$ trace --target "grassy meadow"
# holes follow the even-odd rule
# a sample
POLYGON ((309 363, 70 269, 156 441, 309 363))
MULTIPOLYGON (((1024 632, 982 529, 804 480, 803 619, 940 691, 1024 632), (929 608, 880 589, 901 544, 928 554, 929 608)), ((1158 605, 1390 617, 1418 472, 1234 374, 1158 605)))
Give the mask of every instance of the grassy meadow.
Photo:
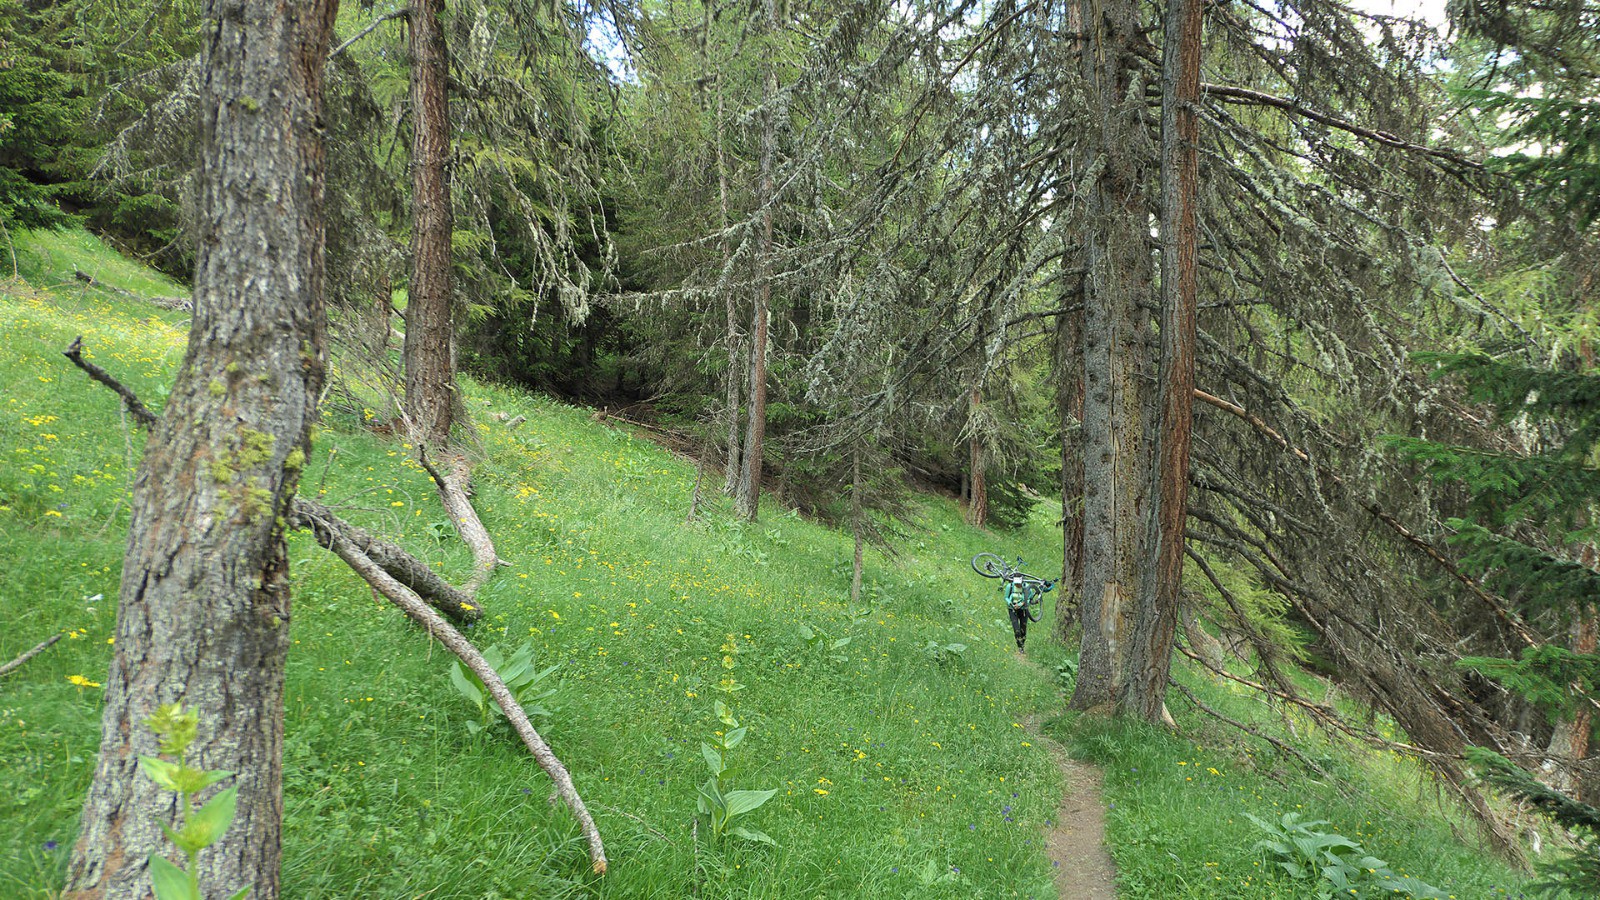
MULTIPOLYGON (((1182 735, 1062 714, 1065 653, 1040 625, 1025 660, 1015 655, 996 583, 975 576, 966 560, 980 550, 1022 558, 1044 575, 1059 564, 1059 508, 1043 503, 1026 529, 991 533, 967 527, 951 499, 926 496, 894 559, 870 553, 863 602, 848 603, 850 538, 769 504, 755 526, 738 524, 720 497, 686 524, 696 466, 631 431, 593 420, 590 411, 492 384, 464 384, 478 435, 477 506, 508 566, 482 591, 487 618, 468 633, 480 647, 530 644, 554 691, 535 723, 571 771, 606 840, 611 872, 593 877, 575 825, 504 724, 474 731, 480 712, 451 686, 448 656, 304 534, 293 536, 294 647, 288 662, 284 890, 292 898, 1055 898, 1042 838, 1063 787, 1047 748, 1023 726, 1030 718, 1107 772, 1108 826, 1124 899, 1316 897, 1254 847, 1261 834, 1243 813, 1271 817, 1292 809, 1323 820, 1393 866, 1465 899, 1519 895, 1519 878, 1474 848, 1476 830, 1411 763, 1300 733, 1300 740, 1339 780, 1332 784, 1172 698, 1182 735), (695 815, 697 790, 709 775, 700 744, 724 728, 713 707, 720 699, 749 732, 727 756, 726 788, 778 791, 741 821, 776 842, 718 841, 695 815), (509 430, 492 413, 528 418, 509 430)), ((89 383, 59 352, 80 333, 90 356, 158 408, 184 348, 186 315, 126 297, 184 292, 76 231, 17 236, 19 278, 0 277, 0 617, 0 664, 56 632, 66 637, 0 683, 0 898, 50 898, 60 887, 98 743, 100 689, 109 656, 131 481, 142 441, 109 391, 89 383), (105 289, 73 279, 73 267, 92 273, 105 289)), ((301 487, 459 579, 470 567, 426 477, 400 442, 367 429, 372 403, 330 405, 301 487)), ((1179 667, 1179 677, 1212 706, 1282 731, 1279 713, 1179 667)))

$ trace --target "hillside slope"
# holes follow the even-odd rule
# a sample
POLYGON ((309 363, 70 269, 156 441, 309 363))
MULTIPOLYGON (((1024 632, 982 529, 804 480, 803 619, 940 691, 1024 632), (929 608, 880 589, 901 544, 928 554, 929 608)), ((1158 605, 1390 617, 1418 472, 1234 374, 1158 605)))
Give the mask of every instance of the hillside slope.
MULTIPOLYGON (((1067 658, 1040 633, 1029 645, 1044 666, 1015 655, 995 584, 973 575, 966 560, 983 549, 1025 558, 1044 574, 1059 563, 1058 509, 1043 508, 1027 529, 1000 534, 971 529, 948 499, 925 498, 894 559, 871 554, 864 603, 848 604, 849 537, 769 505, 757 526, 739 524, 722 503, 685 523, 695 466, 631 432, 595 422, 588 411, 501 387, 466 384, 482 448, 476 475, 478 507, 508 563, 481 595, 489 616, 469 634, 481 646, 530 644, 554 691, 536 723, 571 770, 605 837, 613 868, 602 880, 589 875, 577 829, 521 747, 451 685, 448 656, 303 534, 294 538, 294 641, 287 692, 285 893, 293 898, 1055 897, 1041 836, 1064 787, 1057 766, 1021 725, 1061 713, 1056 666, 1067 658), (715 703, 724 701, 749 735, 727 755, 726 789, 776 789, 775 798, 740 821, 775 840, 775 846, 715 836, 695 814, 698 789, 710 775, 700 744, 721 731, 715 703), (528 418, 513 430, 490 413, 528 418)), ((91 355, 157 407, 182 350, 184 315, 128 296, 180 293, 77 231, 27 236, 19 251, 22 279, 0 281, 0 453, 0 616, 0 662, 56 632, 67 637, 0 683, 0 851, 0 896, 47 897, 59 886, 98 741, 99 685, 109 654, 130 482, 143 436, 124 419, 112 394, 89 383, 58 354, 79 333, 91 355), (101 288, 73 279, 73 267, 92 273, 101 288)), ((1242 811, 1267 815, 1296 804, 1351 832, 1386 814, 1398 827, 1360 832, 1373 850, 1464 897, 1502 896, 1514 877, 1449 838, 1453 811, 1433 808, 1414 769, 1307 739, 1350 783, 1328 786, 1282 759, 1269 759, 1175 700, 1184 738, 1063 717, 1051 729, 1107 766, 1112 833, 1125 898, 1316 896, 1274 878, 1242 811)), ((404 444, 366 427, 382 415, 358 394, 330 405, 302 486, 459 579, 471 566, 404 444)), ((1276 727, 1277 715, 1225 688, 1183 675, 1211 703, 1276 727)))

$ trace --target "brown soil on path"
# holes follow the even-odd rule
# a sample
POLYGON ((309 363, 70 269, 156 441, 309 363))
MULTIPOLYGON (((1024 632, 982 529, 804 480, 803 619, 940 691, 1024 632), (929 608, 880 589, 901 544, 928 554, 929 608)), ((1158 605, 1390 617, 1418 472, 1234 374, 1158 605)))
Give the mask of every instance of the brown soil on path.
POLYGON ((1027 724, 1029 730, 1048 746, 1064 777, 1066 788, 1045 838, 1047 851, 1052 861, 1055 883, 1062 900, 1115 900, 1115 871, 1104 837, 1105 807, 1101 792, 1102 774, 1096 766, 1069 758, 1062 747, 1039 730, 1037 722, 1030 719, 1027 724))

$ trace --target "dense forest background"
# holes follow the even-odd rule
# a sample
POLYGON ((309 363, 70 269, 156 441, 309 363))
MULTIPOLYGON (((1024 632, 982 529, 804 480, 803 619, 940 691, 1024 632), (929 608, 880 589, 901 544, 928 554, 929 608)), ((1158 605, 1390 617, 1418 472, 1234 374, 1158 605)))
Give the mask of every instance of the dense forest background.
MULTIPOLYGON (((1160 720, 1173 644, 1220 672, 1229 653, 1256 661, 1255 689, 1304 708, 1328 727, 1384 742, 1367 724, 1303 698, 1285 667, 1308 664, 1389 717, 1506 849, 1513 846, 1470 775, 1474 764, 1580 823, 1600 789, 1594 730, 1600 417, 1596 101, 1600 7, 1581 1, 1454 0, 1440 23, 1325 0, 881 2, 366 2, 340 8, 323 75, 329 341, 375 384, 330 372, 325 403, 398 430, 418 428, 411 360, 426 297, 443 297, 442 366, 538 389, 650 426, 701 461, 700 491, 725 490, 754 521, 762 492, 854 534, 858 580, 863 546, 894 552, 913 488, 959 495, 973 525, 1015 527, 1042 496, 1061 499, 1063 605, 1054 631, 1083 647, 1075 703, 1160 720), (419 172, 443 171, 444 207, 423 200, 419 172), (445 250, 425 287, 426 223, 445 250)), ((196 271, 201 149, 193 128, 205 84, 200 2, 0 0, 0 226, 28 230, 79 221, 180 280, 196 271)), ((1600 878, 1592 842, 1571 877, 1600 878)))

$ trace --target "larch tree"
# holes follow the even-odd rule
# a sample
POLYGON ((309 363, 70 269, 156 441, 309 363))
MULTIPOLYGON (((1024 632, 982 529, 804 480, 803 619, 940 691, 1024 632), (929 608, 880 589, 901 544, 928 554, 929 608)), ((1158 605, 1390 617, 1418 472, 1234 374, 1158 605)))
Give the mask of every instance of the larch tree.
POLYGON ((1157 723, 1162 718, 1180 602, 1188 505, 1196 342, 1198 222, 1198 134, 1196 106, 1199 102, 1202 0, 1168 0, 1161 81, 1160 203, 1160 361, 1149 513, 1146 531, 1148 568, 1143 579, 1131 636, 1126 679, 1120 704, 1129 714, 1157 723))
POLYGON ((100 754, 69 871, 68 895, 79 899, 149 897, 148 858, 174 852, 161 828, 173 822, 177 799, 140 771, 139 756, 158 756, 156 737, 144 724, 160 705, 180 702, 200 713, 199 733, 190 753, 200 766, 234 772, 238 813, 227 833, 197 858, 199 880, 212 891, 250 886, 254 897, 279 897, 284 668, 291 615, 284 519, 306 459, 324 367, 321 84, 336 3, 329 0, 290 5, 255 0, 211 0, 205 4, 201 92, 198 249, 190 342, 165 409, 152 434, 136 480, 118 609, 115 653, 107 679, 100 754))

